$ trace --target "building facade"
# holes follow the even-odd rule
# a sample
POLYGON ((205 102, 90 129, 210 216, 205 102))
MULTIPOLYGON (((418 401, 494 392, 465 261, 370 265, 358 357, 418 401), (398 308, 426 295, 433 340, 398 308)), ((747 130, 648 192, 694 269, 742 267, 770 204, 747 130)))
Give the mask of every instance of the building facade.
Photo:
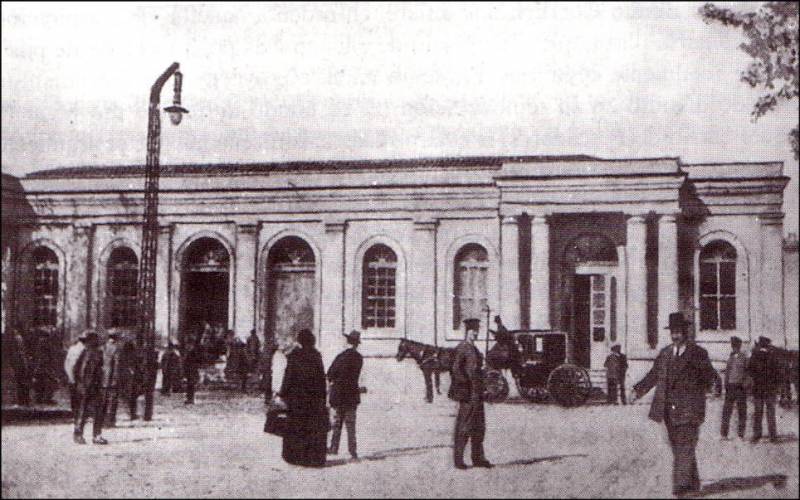
MULTIPOLYGON (((729 337, 736 334, 748 344, 763 334, 780 346, 797 345, 797 329, 790 333, 785 324, 782 201, 787 180, 779 163, 685 164, 677 159, 604 160, 586 156, 558 157, 485 157, 409 160, 164 166, 160 184, 156 330, 163 345, 168 337, 177 342, 206 322, 230 328, 242 338, 252 330, 279 339, 305 326, 315 333, 327 362, 341 346, 341 332, 360 329, 366 355, 394 354, 398 339, 407 338, 437 345, 455 345, 462 337, 462 319, 479 318, 485 335, 487 319, 499 314, 509 328, 556 329, 567 332, 569 361, 599 371, 611 345, 619 342, 633 363, 651 360, 670 337, 664 329, 670 312, 681 311, 692 321, 692 334, 718 361, 726 358, 729 337)), ((87 328, 135 329, 137 281, 143 207, 143 166, 65 168, 35 172, 19 179, 3 175, 3 321, 27 329, 49 325, 63 332, 65 343, 87 328)))

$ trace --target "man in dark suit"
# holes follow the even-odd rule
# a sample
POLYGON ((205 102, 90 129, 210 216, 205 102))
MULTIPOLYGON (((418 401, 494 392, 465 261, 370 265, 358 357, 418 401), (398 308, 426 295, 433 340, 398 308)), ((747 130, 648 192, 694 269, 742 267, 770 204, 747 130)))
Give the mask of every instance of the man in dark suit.
POLYGON ((335 411, 331 443, 327 453, 337 455, 343 424, 347 426, 348 444, 348 451, 353 459, 357 459, 356 422, 356 410, 360 402, 359 378, 363 363, 363 357, 357 350, 360 340, 360 331, 354 330, 344 336, 350 346, 336 357, 328 370, 327 377, 330 383, 329 398, 330 405, 335 411))
POLYGON ((462 470, 467 468, 463 460, 463 455, 467 442, 471 439, 471 451, 473 466, 478 467, 490 468, 494 466, 485 458, 483 444, 486 429, 483 399, 484 383, 482 368, 483 362, 483 356, 474 344, 477 339, 480 321, 476 319, 464 319, 466 334, 465 341, 461 342, 457 347, 451 371, 451 384, 448 397, 460 403, 454 430, 454 463, 455 467, 462 470))
POLYGON ((710 362, 707 351, 688 339, 687 322, 681 313, 672 313, 669 317, 669 328, 673 344, 662 349, 655 361, 654 365, 645 377, 634 386, 635 400, 641 397, 655 386, 656 390, 650 409, 649 418, 657 422, 665 422, 673 454, 673 494, 680 496, 700 491, 700 482, 695 453, 700 427, 705 417, 705 393, 711 388, 717 375, 710 362))
POLYGON ((752 389, 754 409, 753 418, 753 430, 752 443, 757 443, 762 436, 762 425, 764 410, 766 406, 767 423, 771 442, 778 442, 776 423, 775 406, 777 393, 781 380, 781 376, 779 362, 771 345, 770 339, 763 337, 759 337, 747 367, 747 371, 752 380, 752 389))
POLYGON ((77 412, 74 416, 74 443, 85 444, 83 433, 84 427, 89 415, 93 415, 93 443, 102 445, 109 444, 102 436, 103 412, 101 399, 103 376, 103 354, 101 347, 99 335, 93 331, 86 333, 85 348, 78 359, 73 372, 79 404, 77 412))

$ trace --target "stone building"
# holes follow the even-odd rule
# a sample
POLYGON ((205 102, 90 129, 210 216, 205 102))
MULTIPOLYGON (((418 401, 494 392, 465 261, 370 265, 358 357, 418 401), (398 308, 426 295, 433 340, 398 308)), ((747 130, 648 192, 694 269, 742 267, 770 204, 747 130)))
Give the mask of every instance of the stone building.
MULTIPOLYGON (((692 335, 718 360, 725 359, 731 334, 750 342, 765 334, 777 345, 797 344, 796 332, 786 333, 784 315, 782 198, 787 181, 780 163, 687 164, 676 158, 607 160, 584 156, 535 156, 171 166, 163 167, 160 187, 156 330, 163 345, 168 337, 178 341, 205 322, 222 325, 244 338, 251 330, 280 339, 301 327, 311 328, 327 361, 341 346, 341 332, 360 329, 366 355, 391 355, 402 337, 439 345, 453 345, 462 338, 462 319, 478 317, 485 332, 487 318, 499 313, 509 328, 559 329, 568 333, 569 360, 598 371, 613 343, 620 343, 635 367, 644 366, 670 338, 664 329, 669 312, 682 310, 692 322, 692 335)), ((50 324, 64 333, 65 343, 86 327, 132 329, 136 322, 136 288, 143 207, 143 166, 60 168, 35 172, 19 179, 3 175, 3 319, 25 329, 50 324)))

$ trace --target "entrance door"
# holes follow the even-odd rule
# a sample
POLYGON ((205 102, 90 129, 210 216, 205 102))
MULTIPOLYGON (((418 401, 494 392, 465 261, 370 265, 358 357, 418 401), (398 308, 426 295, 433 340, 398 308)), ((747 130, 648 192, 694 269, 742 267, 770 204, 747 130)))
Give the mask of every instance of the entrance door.
POLYGON ((272 335, 279 346, 283 345, 288 337, 293 335, 302 329, 314 330, 315 265, 313 251, 305 241, 297 237, 286 237, 278 242, 270 251, 268 261, 269 265, 267 274, 268 286, 266 337, 272 335))
POLYGON ((574 280, 574 288, 573 301, 575 342, 573 360, 578 365, 591 369, 602 369, 606 358, 610 351, 610 346, 617 342, 616 277, 614 270, 599 274, 575 275, 574 280))
POLYGON ((590 368, 591 360, 591 342, 590 338, 591 328, 590 320, 591 302, 590 294, 591 288, 591 276, 587 275, 575 275, 574 279, 573 302, 574 326, 573 363, 585 368, 590 368))
POLYGON ((219 272, 188 272, 183 275, 183 284, 182 303, 184 311, 182 324, 184 333, 197 334, 203 331, 203 326, 206 322, 213 326, 219 325, 228 326, 228 274, 219 272))
POLYGON ((184 346, 186 337, 191 336, 197 341, 202 334, 205 322, 215 328, 227 329, 229 325, 229 259, 228 252, 219 241, 208 237, 204 237, 197 240, 187 249, 183 258, 179 302, 180 311, 179 328, 180 343, 184 346))

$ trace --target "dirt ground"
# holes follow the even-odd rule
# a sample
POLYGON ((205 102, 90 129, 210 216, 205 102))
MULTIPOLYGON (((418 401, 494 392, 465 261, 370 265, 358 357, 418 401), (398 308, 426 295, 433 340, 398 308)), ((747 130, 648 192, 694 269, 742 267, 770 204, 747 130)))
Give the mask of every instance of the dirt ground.
MULTIPOLYGON (((647 420, 647 399, 633 406, 590 405, 572 409, 514 401, 487 406, 486 454, 497 468, 460 471, 452 468, 451 435, 456 404, 441 395, 432 405, 424 402, 421 376, 412 363, 397 364, 392 360, 367 360, 361 382, 369 388, 358 414, 359 462, 351 461, 346 452, 330 459, 325 469, 306 469, 285 464, 280 457, 281 439, 263 433, 263 399, 226 392, 201 392, 194 407, 184 407, 181 395, 157 398, 156 416, 152 422, 130 421, 123 411, 119 427, 105 431, 109 446, 73 445, 69 422, 5 426, 2 430, 2 498, 25 497, 593 497, 669 498, 671 491, 671 455, 663 426, 647 420)), ((753 444, 737 440, 722 442, 717 439, 722 400, 711 398, 698 449, 699 469, 706 498, 762 497, 767 498, 798 498, 798 409, 777 409, 781 442, 753 444)))

